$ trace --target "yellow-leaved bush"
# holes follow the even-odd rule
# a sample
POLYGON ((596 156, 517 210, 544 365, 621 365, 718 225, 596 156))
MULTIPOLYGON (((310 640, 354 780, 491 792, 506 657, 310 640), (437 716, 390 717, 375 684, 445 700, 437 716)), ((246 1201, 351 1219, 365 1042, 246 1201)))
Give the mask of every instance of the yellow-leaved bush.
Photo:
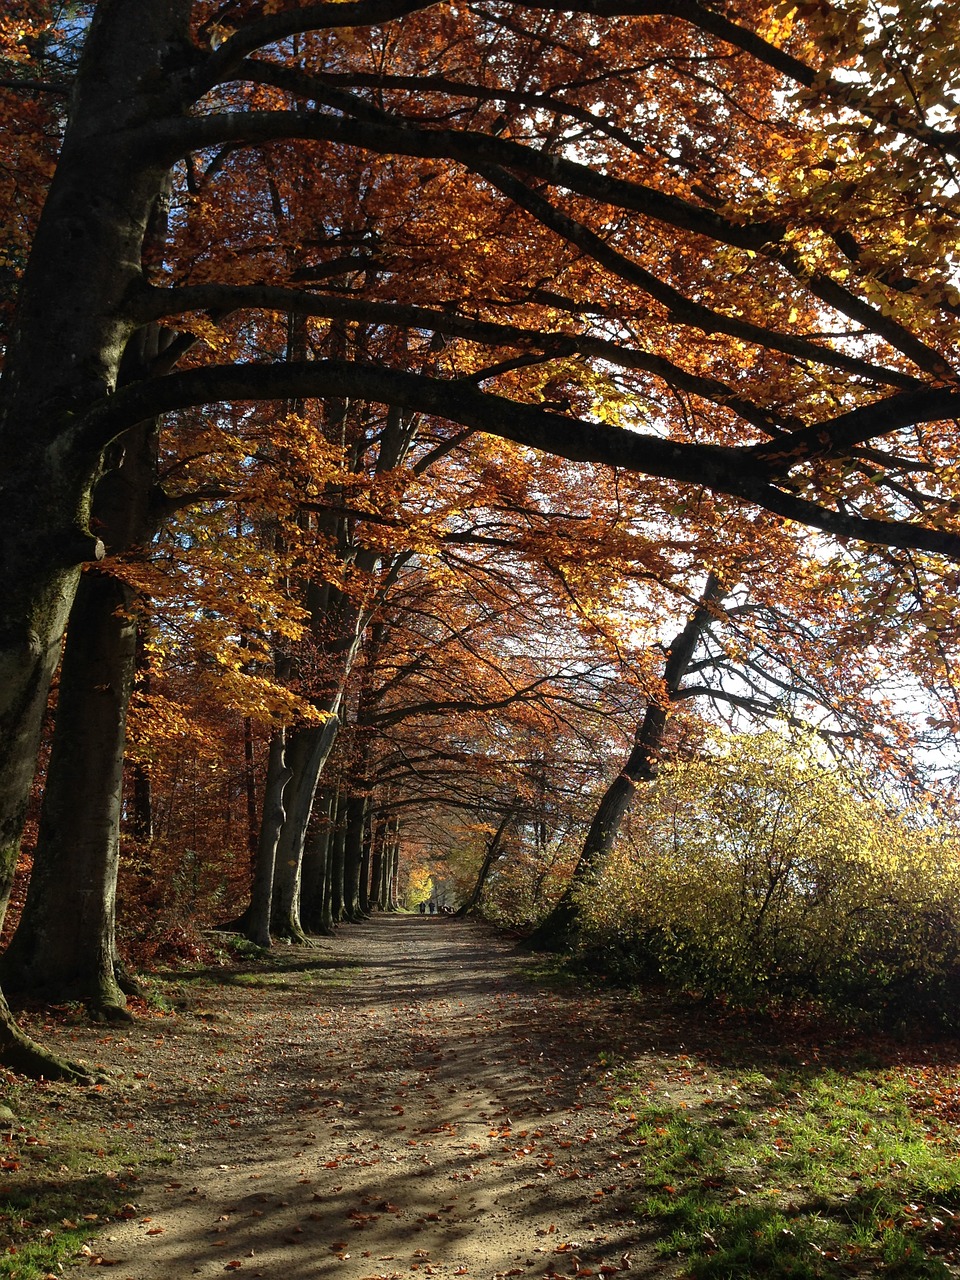
POLYGON ((581 896, 582 943, 588 962, 625 978, 660 975, 673 985, 750 1004, 809 996, 834 1009, 859 1008, 892 1023, 919 1021, 947 1028, 960 1027, 960 866, 956 833, 922 814, 908 813, 867 797, 848 775, 808 746, 794 746, 775 732, 729 738, 711 757, 664 767, 656 783, 639 797, 628 829, 594 882, 581 896))

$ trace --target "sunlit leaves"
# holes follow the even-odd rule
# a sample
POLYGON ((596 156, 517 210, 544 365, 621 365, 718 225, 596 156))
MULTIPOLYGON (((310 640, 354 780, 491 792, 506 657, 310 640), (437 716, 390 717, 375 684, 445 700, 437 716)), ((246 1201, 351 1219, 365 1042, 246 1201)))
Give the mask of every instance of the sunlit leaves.
POLYGON ((658 966, 682 985, 752 999, 803 994, 899 1016, 954 1017, 951 1008, 938 1008, 960 962, 960 923, 954 911, 960 874, 955 836, 932 821, 930 811, 900 816, 857 793, 852 781, 807 746, 791 750, 781 733, 726 740, 713 757, 667 768, 642 805, 632 832, 582 905, 596 939, 620 935, 624 963, 658 966))

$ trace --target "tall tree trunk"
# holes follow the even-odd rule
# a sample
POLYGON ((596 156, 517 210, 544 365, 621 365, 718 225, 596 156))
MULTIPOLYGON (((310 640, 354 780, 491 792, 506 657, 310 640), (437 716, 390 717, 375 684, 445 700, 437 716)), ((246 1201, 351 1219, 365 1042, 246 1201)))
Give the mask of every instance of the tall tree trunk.
POLYGON ((90 502, 106 440, 99 440, 84 426, 84 413, 110 395, 116 386, 121 356, 135 328, 124 301, 141 281, 141 254, 150 218, 167 177, 168 160, 146 154, 137 127, 152 117, 177 118, 183 109, 172 86, 171 52, 189 48, 191 3, 187 0, 129 6, 114 3, 97 6, 89 29, 59 161, 34 239, 5 356, 0 424, 0 570, 4 587, 4 619, 0 626, 0 900, 12 876, 35 764, 41 719, 82 563, 102 558, 102 545, 89 528, 90 502))
POLYGON ((0 973, 8 990, 54 1001, 83 1000, 95 1016, 114 1021, 126 1018, 114 933, 125 718, 135 670, 136 634, 132 591, 111 575, 95 571, 83 575, 74 603, 64 652, 53 742, 42 805, 34 867, 22 916, 12 942, 0 962, 0 973))
POLYGON ((366 794, 354 795, 348 797, 346 808, 344 838, 343 909, 344 919, 351 922, 359 922, 363 917, 361 906, 361 872, 363 861, 364 833, 366 825, 368 798, 366 794))
POLYGON ((345 919, 344 904, 344 870, 348 795, 345 787, 341 787, 335 812, 329 848, 328 869, 328 898, 330 917, 334 925, 342 923, 345 919))
POLYGON ((391 853, 391 819, 386 819, 382 828, 381 838, 380 871, 377 887, 377 900, 381 911, 388 911, 390 904, 389 896, 391 853))
MULTIPOLYGON (((273 902, 272 929, 275 935, 305 943, 306 938, 299 910, 304 846, 317 787, 339 728, 339 714, 345 684, 353 669, 372 611, 369 603, 362 605, 334 585, 313 579, 306 583, 305 595, 316 645, 328 662, 326 684, 314 699, 314 705, 329 717, 322 727, 311 726, 298 729, 288 758, 293 772, 284 824, 278 843, 273 902)), ((381 434, 377 473, 394 468, 402 461, 416 434, 416 416, 393 409, 388 411, 386 428, 381 434)), ((380 558, 377 553, 354 545, 346 520, 333 508, 320 518, 318 531, 335 540, 341 555, 361 573, 373 574, 380 558)), ((342 855, 342 843, 335 838, 332 845, 333 861, 331 912, 335 924, 343 917, 341 870, 338 887, 336 858, 342 855)), ((329 417, 325 430, 329 438, 342 441, 348 403, 334 401, 328 405, 329 417)), ((288 353, 303 341, 302 321, 297 320, 288 334, 288 353)), ((340 325, 331 332, 334 350, 346 350, 347 337, 340 325)), ((388 583, 405 558, 396 556, 384 579, 388 583)))
POLYGON ((633 748, 623 768, 604 793, 587 834, 581 854, 570 881, 554 908, 529 937, 528 944, 535 948, 558 951, 570 945, 576 933, 578 916, 577 893, 599 867, 613 846, 638 784, 653 781, 660 760, 670 703, 676 699, 699 642, 724 591, 717 577, 710 573, 699 604, 669 647, 663 675, 663 695, 648 704, 635 736, 633 748))
POLYGON ((335 932, 335 921, 333 915, 333 850, 336 819, 340 790, 337 786, 332 788, 327 816, 324 850, 322 893, 319 904, 319 923, 318 932, 323 936, 333 936, 335 932))
POLYGON ((300 879, 304 845, 320 773, 332 749, 339 725, 337 716, 331 713, 323 725, 301 726, 292 733, 287 755, 291 776, 288 786, 285 817, 277 845, 271 923, 271 931, 275 936, 304 944, 308 941, 300 919, 300 879))
POLYGON ((371 804, 369 799, 365 806, 363 827, 359 906, 362 918, 368 918, 371 911, 370 886, 370 868, 372 835, 371 812, 371 804))
POLYGON ((385 861, 387 910, 394 912, 399 909, 399 865, 400 835, 401 825, 399 816, 395 816, 390 825, 388 843, 388 853, 385 861))
POLYGON ((308 933, 329 936, 333 935, 333 922, 329 912, 329 867, 332 827, 335 816, 338 790, 337 786, 325 786, 316 805, 307 838, 302 871, 301 921, 308 933))
POLYGON ((516 817, 516 809, 511 807, 504 816, 489 843, 479 870, 474 887, 468 900, 457 910, 456 915, 463 918, 479 908, 485 884, 491 869, 502 853, 506 835, 510 825, 516 817))
POLYGON ((251 941, 266 948, 271 945, 270 928, 277 847, 285 816, 284 797, 292 774, 286 763, 286 734, 283 728, 273 730, 270 742, 262 813, 249 906, 241 919, 244 934, 251 941))
MULTIPOLYGON (((129 834, 141 845, 147 845, 154 839, 153 796, 152 783, 149 772, 142 762, 138 761, 132 765, 128 825, 129 834)), ((147 695, 150 691, 150 673, 143 628, 138 627, 136 655, 136 675, 133 694, 147 695)), ((148 606, 145 598, 141 597, 141 606, 145 613, 148 606)))
MULTIPOLYGON (((29 890, 17 931, 0 967, 9 989, 53 1001, 83 999, 93 1016, 112 1021, 129 1020, 123 991, 139 990, 120 971, 115 940, 115 906, 118 869, 127 709, 137 674, 136 592, 108 571, 92 571, 81 578, 72 607, 62 663, 54 733, 29 890)), ((111 555, 147 541, 156 530, 163 497, 157 478, 157 421, 145 421, 130 429, 107 450, 91 502, 93 522, 111 555)), ((129 337, 117 371, 118 386, 142 379, 157 356, 163 339, 159 327, 153 323, 129 337)), ((160 255, 167 236, 167 178, 152 203, 140 246, 142 262, 160 255)))
POLYGON ((385 900, 383 880, 384 850, 387 824, 386 819, 382 814, 378 814, 373 825, 371 844, 370 901, 370 906, 374 909, 381 911, 385 909, 385 900))
MULTIPOLYGON (((353 668, 368 618, 367 610, 335 588, 311 581, 307 594, 310 613, 318 640, 328 664, 327 682, 324 690, 313 699, 314 705, 327 716, 322 725, 304 725, 294 731, 288 753, 288 761, 293 772, 283 828, 278 842, 273 905, 272 931, 276 936, 306 943, 306 937, 299 915, 300 883, 304 845, 320 776, 336 740, 340 725, 339 713, 345 684, 353 668)), ((373 567, 365 562, 363 568, 373 567)))
MULTIPOLYGON (((148 222, 168 173, 168 160, 146 154, 138 128, 146 119, 178 116, 184 109, 172 84, 171 51, 188 49, 191 4, 186 0, 130 6, 114 3, 98 5, 92 17, 59 160, 34 240, 5 357, 0 416, 0 578, 4 585, 4 620, 0 625, 0 914, 8 898, 34 769, 41 722, 81 564, 102 558, 103 546, 89 528, 90 503, 106 438, 91 434, 83 416, 115 389, 122 354, 135 327, 124 301, 141 281, 141 253, 148 222)), ((5 1001, 0 1006, 0 1059, 49 1075, 78 1073, 31 1043, 12 1024, 5 1001)))
POLYGON ((148 772, 142 763, 138 762, 133 765, 130 810, 130 833, 139 844, 144 845, 151 843, 154 834, 153 813, 152 783, 148 772))
POLYGON ((244 785, 246 808, 247 845, 251 860, 251 865, 255 865, 258 856, 259 844, 259 827, 257 807, 257 789, 255 763, 253 725, 252 718, 248 716, 243 721, 244 741, 244 785))
MULTIPOLYGON (((53 477, 44 444, 27 445, 42 423, 27 413, 0 423, 0 574, 4 595, 0 619, 0 925, 5 914, 20 853, 21 838, 34 777, 41 732, 52 676, 61 655, 61 642, 77 584, 80 561, 102 559, 103 545, 88 532, 88 498, 94 471, 66 465, 53 477)), ((4 996, 0 993, 0 1063, 13 1070, 48 1079, 90 1080, 90 1072, 36 1043, 17 1026, 4 996)), ((8 350, 6 378, 9 374, 11 354, 8 350)))
MULTIPOLYGON (((124 990, 138 990, 119 970, 115 938, 115 902, 119 856, 126 718, 137 670, 136 592, 104 568, 83 574, 73 605, 64 650, 52 748, 46 779, 31 882, 17 931, 0 967, 9 990, 56 1002, 80 998, 95 1016, 114 1021, 124 1019, 124 990)), ((132 429, 110 450, 112 467, 102 477, 93 496, 93 514, 112 554, 148 540, 157 526, 162 496, 156 481, 157 424, 148 421, 132 429)), ((132 377, 157 350, 157 334, 151 330, 124 364, 123 377, 132 377)))

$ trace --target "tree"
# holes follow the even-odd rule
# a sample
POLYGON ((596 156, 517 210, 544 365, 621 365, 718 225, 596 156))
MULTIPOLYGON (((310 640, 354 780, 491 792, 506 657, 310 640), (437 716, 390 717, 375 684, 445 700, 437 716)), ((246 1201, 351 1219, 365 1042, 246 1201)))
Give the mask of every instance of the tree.
MULTIPOLYGON (((258 3, 102 0, 90 17, 56 167, 29 248, 5 345, 0 441, 7 464, 0 493, 0 543, 7 610, 0 640, 0 844, 9 881, 34 764, 40 719, 80 565, 103 554, 89 523, 90 499, 106 446, 138 423, 187 405, 350 397, 432 416, 449 442, 463 429, 492 432, 526 446, 676 481, 687 506, 702 486, 833 536, 947 560, 937 579, 948 583, 958 552, 953 423, 956 296, 950 267, 956 239, 953 131, 939 123, 955 106, 934 10, 875 27, 841 5, 785 16, 745 0, 729 16, 695 3, 486 6, 457 14, 420 0, 361 0, 264 12, 258 3), (390 218, 368 242, 346 247, 321 230, 307 275, 259 248, 256 217, 231 159, 260 159, 284 147, 327 174, 357 152, 396 175, 390 218), (436 370, 412 372, 401 362, 330 357, 282 362, 252 326, 248 357, 220 361, 216 330, 267 312, 445 335, 444 359, 436 370), (176 223, 198 162, 207 170, 207 195, 249 231, 246 250, 200 243, 187 283, 144 269, 142 247, 151 209, 172 172, 176 223), (157 322, 184 333, 185 360, 118 389, 123 352, 143 327, 157 322), (526 372, 547 358, 567 362, 558 394, 526 372), (343 256, 377 264, 361 287, 343 289, 343 256)), ((22 81, 11 90, 20 101, 41 90, 22 81)))
POLYGON ((455 913, 463 918, 479 908, 487 879, 497 859, 503 855, 505 840, 508 830, 516 815, 514 809, 508 809, 487 843, 474 885, 469 895, 455 913))
POLYGON ((632 750, 623 767, 604 792, 597 807, 572 876, 560 899, 531 936, 531 945, 557 948, 566 944, 576 929, 578 894, 613 848, 623 819, 629 809, 638 783, 654 781, 664 751, 670 704, 680 698, 682 685, 717 604, 723 597, 723 588, 718 577, 710 574, 700 600, 667 650, 661 688, 648 704, 637 726, 632 750))
MULTIPOLYGON (((497 860, 509 851, 513 862, 529 856, 532 878, 543 878, 547 862, 557 857, 578 826, 577 814, 596 785, 611 735, 611 722, 637 692, 618 670, 615 652, 604 650, 581 615, 567 616, 568 594, 544 572, 543 562, 519 553, 516 527, 508 539, 509 518, 489 509, 475 516, 484 533, 477 544, 456 544, 455 555, 441 542, 436 560, 409 560, 383 613, 380 667, 371 680, 369 727, 376 731, 373 765, 374 802, 389 787, 389 808, 407 813, 407 844, 436 867, 482 843, 470 885, 463 885, 461 901, 476 900, 497 860), (495 526, 500 530, 495 552, 487 544, 495 526)), ((532 890, 519 874, 511 908, 513 924, 529 919, 532 890)), ((519 508, 521 516, 533 518, 536 510, 519 508)))
MULTIPOLYGON (((83 575, 73 604, 60 675, 56 719, 28 895, 14 936, 1 961, 5 987, 54 1000, 83 999, 95 1016, 114 1021, 126 1019, 124 991, 137 990, 120 966, 115 937, 115 897, 118 869, 126 713, 136 674, 137 612, 134 592, 122 579, 96 568, 83 575)), ((97 495, 124 485, 119 504, 95 495, 94 508, 111 547, 128 546, 148 531, 154 520, 153 432, 147 428, 128 435, 124 461, 101 482, 97 495)))

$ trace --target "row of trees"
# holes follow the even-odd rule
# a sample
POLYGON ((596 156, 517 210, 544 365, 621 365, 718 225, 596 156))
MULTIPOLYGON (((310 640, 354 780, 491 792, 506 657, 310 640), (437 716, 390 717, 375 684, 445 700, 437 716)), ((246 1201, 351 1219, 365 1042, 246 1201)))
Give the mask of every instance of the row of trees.
MULTIPOLYGON (((300 4, 254 0, 101 0, 97 5, 22 0, 0 22, 0 130, 6 152, 0 534, 5 607, 0 633, 0 833, 6 894, 19 853, 51 680, 68 632, 37 837, 31 901, 4 964, 9 982, 60 984, 54 926, 70 896, 88 997, 106 1011, 124 1004, 111 924, 122 820, 146 847, 160 803, 181 821, 184 769, 217 760, 218 715, 233 714, 256 871, 243 925, 258 942, 329 926, 390 884, 398 819, 469 811, 491 858, 522 831, 545 851, 586 838, 584 867, 604 853, 633 785, 652 774, 666 741, 699 731, 669 712, 685 702, 807 720, 880 766, 955 733, 957 481, 955 116, 958 106, 941 6, 870 15, 851 3, 783 9, 743 0, 725 13, 697 3, 484 4, 476 8, 403 0, 300 4), (584 817, 617 753, 630 756, 587 838, 584 817), (888 677, 900 669, 928 696, 911 719, 888 677), (133 695, 137 709, 123 791, 126 715, 133 695), (309 844, 313 810, 334 815, 309 844), (335 780, 331 751, 348 724, 335 780)), ((3 1008, 3 1052, 16 1064, 65 1071, 22 1037, 3 1008)))

